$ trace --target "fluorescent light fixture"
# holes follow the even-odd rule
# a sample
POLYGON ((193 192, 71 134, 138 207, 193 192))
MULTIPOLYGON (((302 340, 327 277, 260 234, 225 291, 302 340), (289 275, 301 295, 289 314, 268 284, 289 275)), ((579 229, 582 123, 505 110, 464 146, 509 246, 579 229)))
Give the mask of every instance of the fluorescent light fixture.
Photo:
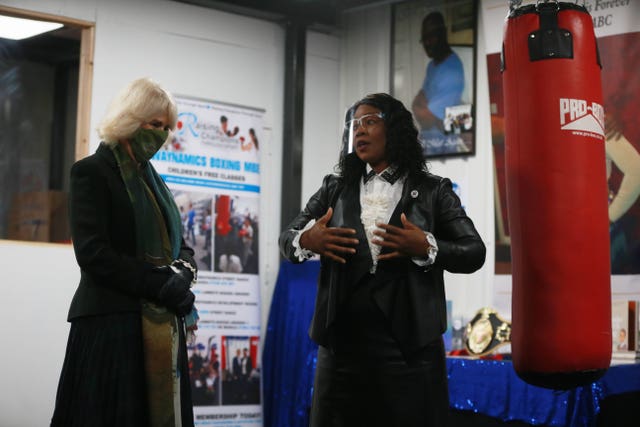
POLYGON ((63 26, 61 23, 42 21, 12 17, 0 15, 0 38, 19 40, 31 37, 43 33, 57 29, 63 26))

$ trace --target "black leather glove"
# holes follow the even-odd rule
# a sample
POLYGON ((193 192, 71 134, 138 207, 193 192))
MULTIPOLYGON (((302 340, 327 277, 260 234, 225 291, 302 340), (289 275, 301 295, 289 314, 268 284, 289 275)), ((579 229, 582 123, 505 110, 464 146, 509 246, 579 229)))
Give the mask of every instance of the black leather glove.
POLYGON ((185 315, 192 309, 195 298, 194 294, 190 290, 191 280, 182 272, 175 273, 162 285, 157 295, 157 301, 161 304, 174 311, 179 315, 185 315))
POLYGON ((186 294, 182 301, 172 308, 168 307, 173 310, 178 316, 182 317, 188 315, 192 310, 194 305, 195 299, 195 295, 189 290, 186 294))
POLYGON ((163 266, 149 267, 143 278, 138 291, 138 294, 146 299, 155 300, 161 288, 169 278, 173 276, 176 273, 167 265, 163 266))
POLYGON ((150 300, 155 301, 173 311, 178 315, 183 316, 189 313, 193 307, 195 296, 190 290, 191 279, 193 275, 187 270, 180 270, 177 274, 168 266, 153 267, 146 275, 142 284, 141 295, 150 300))

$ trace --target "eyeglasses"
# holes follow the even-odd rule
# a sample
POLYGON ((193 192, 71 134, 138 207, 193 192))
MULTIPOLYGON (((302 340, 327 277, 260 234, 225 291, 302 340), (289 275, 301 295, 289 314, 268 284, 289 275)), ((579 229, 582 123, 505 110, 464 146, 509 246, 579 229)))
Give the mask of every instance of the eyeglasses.
POLYGON ((383 122, 384 115, 381 111, 377 113, 372 113, 364 115, 359 118, 355 118, 346 122, 345 127, 348 131, 354 132, 361 127, 369 131, 373 127, 383 122))

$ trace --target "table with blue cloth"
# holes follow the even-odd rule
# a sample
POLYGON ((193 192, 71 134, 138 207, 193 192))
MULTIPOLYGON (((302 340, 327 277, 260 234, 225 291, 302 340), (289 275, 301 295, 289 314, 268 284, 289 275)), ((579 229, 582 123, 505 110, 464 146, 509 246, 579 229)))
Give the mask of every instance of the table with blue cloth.
MULTIPOLYGON (((611 366, 600 380, 588 385, 568 390, 551 390, 527 384, 517 376, 510 361, 499 361, 457 358, 447 358, 452 426, 498 426, 599 427, 640 426, 640 364, 636 363, 611 366)), ((314 308, 319 261, 308 261, 299 265, 284 260, 281 265, 273 296, 267 327, 263 356, 264 427, 307 427, 312 396, 317 347, 310 339, 307 333, 314 308)))

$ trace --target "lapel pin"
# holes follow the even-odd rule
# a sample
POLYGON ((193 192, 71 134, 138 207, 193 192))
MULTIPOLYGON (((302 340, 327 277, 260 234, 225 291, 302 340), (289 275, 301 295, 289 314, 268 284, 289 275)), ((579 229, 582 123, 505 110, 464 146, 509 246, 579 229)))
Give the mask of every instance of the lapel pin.
POLYGON ((417 190, 412 190, 410 194, 411 197, 415 199, 416 198, 418 197, 419 193, 417 190))

